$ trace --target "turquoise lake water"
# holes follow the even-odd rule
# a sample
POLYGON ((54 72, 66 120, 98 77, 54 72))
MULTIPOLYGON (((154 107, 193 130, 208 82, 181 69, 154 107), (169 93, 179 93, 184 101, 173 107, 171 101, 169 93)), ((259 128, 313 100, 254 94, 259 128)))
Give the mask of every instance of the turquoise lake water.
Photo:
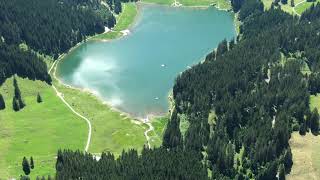
POLYGON ((136 117, 145 117, 149 114, 165 114, 168 110, 168 93, 173 88, 174 81, 178 74, 193 65, 203 60, 207 53, 217 47, 218 43, 224 39, 232 39, 235 35, 234 18, 232 13, 218 10, 212 7, 207 9, 183 8, 177 8, 164 6, 150 5, 141 5, 136 22, 130 30, 131 32, 129 35, 119 39, 106 42, 92 41, 87 42, 81 45, 72 51, 58 64, 57 75, 64 83, 77 87, 89 89, 111 105, 136 117))

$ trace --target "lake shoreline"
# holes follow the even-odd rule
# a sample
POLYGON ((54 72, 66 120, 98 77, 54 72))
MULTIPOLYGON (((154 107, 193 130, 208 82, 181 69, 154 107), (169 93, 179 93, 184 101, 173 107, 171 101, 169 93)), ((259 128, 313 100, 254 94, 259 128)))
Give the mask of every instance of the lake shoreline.
MULTIPOLYGON (((106 100, 104 100, 102 96, 96 91, 88 88, 85 88, 73 86, 63 82, 56 74, 56 72, 58 65, 62 59, 60 58, 59 58, 53 68, 52 77, 56 80, 58 84, 70 89, 76 90, 93 96, 102 104, 106 106, 106 108, 107 108, 113 111, 117 112, 121 115, 123 115, 127 117, 128 118, 139 121, 143 123, 146 122, 150 122, 145 120, 150 119, 152 119, 158 117, 162 117, 166 115, 166 113, 151 113, 146 116, 148 117, 143 117, 135 116, 135 115, 124 111, 120 109, 115 107, 116 106, 111 105, 111 103, 106 100)), ((62 58, 64 57, 63 55, 62 58)))
MULTIPOLYGON (((129 118, 140 121, 141 122, 148 122, 151 118, 151 120, 157 117, 162 117, 168 115, 172 111, 173 105, 172 90, 173 89, 169 90, 167 98, 169 105, 167 112, 157 112, 151 113, 146 115, 146 117, 141 117, 137 116, 134 114, 126 112, 114 106, 109 102, 104 99, 97 91, 87 88, 80 87, 76 87, 72 85, 66 83, 62 81, 59 77, 60 76, 56 76, 56 69, 58 68, 58 64, 62 61, 65 60, 65 57, 77 48, 83 44, 92 41, 100 41, 107 42, 124 38, 131 35, 131 33, 130 33, 126 35, 123 34, 119 37, 114 37, 116 38, 105 40, 101 39, 92 39, 97 36, 97 35, 89 37, 86 41, 79 42, 66 53, 60 55, 55 65, 53 73, 54 78, 56 79, 58 83, 67 88, 73 89, 92 95, 97 98, 100 102, 108 108, 121 114, 129 118)), ((131 32, 133 28, 137 25, 139 21, 139 17, 141 16, 141 8, 145 5, 165 6, 172 7, 168 5, 163 5, 154 3, 150 3, 138 2, 136 5, 137 13, 135 18, 134 19, 125 30, 129 30, 131 32)), ((206 9, 212 7, 222 11, 227 11, 229 10, 224 10, 214 6, 180 6, 178 7, 173 7, 174 8, 195 8, 206 9)))
MULTIPOLYGON (((96 91, 88 88, 78 87, 68 84, 62 81, 56 74, 56 72, 58 68, 58 64, 65 59, 65 55, 66 56, 75 50, 75 49, 84 44, 91 41, 98 41, 107 42, 120 39, 130 35, 131 33, 130 29, 134 28, 134 27, 138 22, 139 17, 141 14, 141 6, 144 4, 140 5, 139 6, 140 3, 136 6, 137 10, 137 14, 133 21, 126 30, 130 30, 130 33, 126 35, 123 35, 114 39, 104 40, 98 40, 92 39, 96 36, 100 34, 98 34, 90 37, 86 40, 78 43, 74 46, 66 53, 61 54, 56 61, 57 61, 53 68, 53 70, 52 74, 54 79, 56 79, 59 84, 67 88, 72 89, 86 93, 91 95, 95 97, 100 102, 108 108, 113 111, 117 112, 121 115, 123 115, 131 119, 136 120, 143 123, 147 122, 151 119, 164 116, 168 114, 166 113, 161 113, 157 112, 148 114, 146 117, 140 117, 130 113, 124 111, 114 106, 109 102, 105 100, 96 91)), ((112 30, 108 32, 106 33, 108 33, 112 31, 112 30)))

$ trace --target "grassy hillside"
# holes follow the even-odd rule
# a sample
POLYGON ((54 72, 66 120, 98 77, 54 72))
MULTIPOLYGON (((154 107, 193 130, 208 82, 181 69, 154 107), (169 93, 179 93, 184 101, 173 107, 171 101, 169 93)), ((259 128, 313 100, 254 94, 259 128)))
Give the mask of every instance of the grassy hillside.
POLYGON ((161 146, 162 142, 163 135, 168 121, 169 119, 169 117, 165 116, 163 117, 157 117, 151 120, 151 123, 154 128, 154 130, 148 133, 150 134, 148 134, 150 137, 150 142, 151 146, 157 147, 161 146))
MULTIPOLYGON (((291 4, 291 0, 288 0, 288 3, 286 4, 281 4, 280 2, 281 9, 291 14, 296 14, 295 9, 295 7, 292 7, 291 4)), ((274 0, 262 0, 263 3, 265 7, 265 9, 269 9, 270 8, 273 1, 274 0)), ((305 1, 303 0, 294 0, 295 5, 300 4, 298 3, 305 1)))
MULTIPOLYGON (((62 102, 56 95, 53 88, 40 81, 31 81, 26 79, 18 78, 18 83, 24 99, 27 105, 22 111, 16 113, 12 110, 13 78, 7 80, 5 84, 0 87, 0 91, 4 97, 7 105, 6 110, 0 112, 0 146, 1 150, 0 155, 0 178, 18 177, 22 172, 21 164, 23 156, 33 156, 35 163, 35 169, 31 174, 31 178, 35 179, 36 175, 52 175, 55 171, 55 158, 57 150, 61 148, 76 149, 84 150, 87 139, 88 128, 86 122, 72 113, 62 102), (44 101, 41 105, 36 102, 36 96, 39 91, 44 101)), ((143 126, 136 121, 111 109, 91 94, 77 89, 70 89, 54 81, 54 83, 67 101, 73 108, 81 114, 90 119, 92 123, 92 137, 89 151, 93 153, 100 153, 103 151, 110 151, 117 155, 124 149, 134 148, 141 149, 146 141, 143 133, 147 127, 143 126)), ((118 23, 113 32, 97 36, 96 39, 115 38, 121 35, 120 31, 128 28, 132 24, 137 13, 137 8, 135 3, 127 3, 123 5, 123 13, 117 17, 118 23)), ((45 60, 49 68, 52 64, 50 60, 45 60)))
MULTIPOLYGON (((281 9, 288 13, 293 14, 300 15, 313 4, 320 2, 320 0, 318 0, 315 2, 308 2, 305 0, 294 0, 295 5, 293 8, 291 5, 291 0, 288 0, 288 3, 286 4, 281 4, 280 2, 281 9)), ((274 0, 262 0, 266 9, 268 9, 270 8, 273 1, 274 0)))
POLYGON ((130 118, 125 115, 121 115, 120 113, 116 111, 111 109, 96 97, 88 92, 80 91, 82 90, 76 89, 68 88, 54 80, 54 84, 58 90, 62 93, 66 101, 78 112, 89 119, 92 124, 92 136, 91 143, 89 148, 89 152, 94 153, 100 153, 103 151, 108 151, 112 152, 116 155, 119 155, 123 149, 131 149, 129 148, 141 149, 146 141, 146 139, 143 134, 146 128, 139 122, 130 118))
POLYGON ((308 2, 304 1, 304 2, 300 4, 295 7, 295 11, 298 12, 296 13, 300 15, 313 4, 315 4, 319 2, 320 2, 320 0, 315 1, 317 2, 308 2))
POLYGON ((1 149, 0 154, 0 177, 6 179, 10 177, 16 177, 23 173, 21 165, 23 156, 29 157, 33 156, 35 163, 35 168, 31 175, 32 179, 35 179, 34 174, 41 175, 53 174, 55 170, 54 166, 56 153, 59 148, 84 149, 87 136, 87 126, 85 122, 76 116, 60 101, 51 87, 40 81, 32 81, 25 79, 18 78, 18 83, 23 97, 27 106, 22 110, 15 113, 12 109, 13 85, 13 78, 9 78, 0 88, 0 92, 4 96, 6 103, 6 109, 0 112, 0 145, 1 149), (44 103, 37 104, 36 97, 38 92, 40 92, 44 103))
MULTIPOLYGON (((23 110, 15 113, 12 109, 13 85, 13 78, 6 81, 0 88, 0 92, 4 96, 7 107, 4 111, 0 111, 0 145, 1 149, 0 154, 0 177, 10 178, 19 176, 22 172, 21 164, 23 156, 29 157, 33 156, 35 163, 35 169, 31 174, 31 178, 34 179, 36 175, 43 175, 54 174, 55 170, 55 158, 57 150, 61 148, 76 149, 83 150, 87 139, 88 128, 86 122, 82 119, 74 115, 62 102, 56 95, 53 89, 48 85, 42 82, 18 78, 18 83, 24 99, 27 105, 23 110), (39 104, 36 101, 37 93, 40 92, 44 102, 39 104)), ((138 149, 142 148, 146 140, 143 134, 146 128, 137 122, 118 112, 112 110, 101 102, 94 96, 81 90, 71 89, 65 87, 55 81, 54 83, 63 94, 68 103, 77 111, 81 114, 89 118, 92 123, 92 137, 89 151, 93 153, 99 153, 103 151, 109 151, 119 155, 123 149, 128 149, 133 148, 138 149)))

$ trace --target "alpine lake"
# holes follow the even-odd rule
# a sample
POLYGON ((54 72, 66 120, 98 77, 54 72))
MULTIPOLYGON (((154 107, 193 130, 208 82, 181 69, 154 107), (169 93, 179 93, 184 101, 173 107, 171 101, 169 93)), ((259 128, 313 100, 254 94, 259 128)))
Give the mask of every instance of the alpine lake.
POLYGON ((87 41, 68 53, 59 63, 57 69, 57 75, 62 82, 72 86, 89 90, 98 96, 110 105, 137 118, 144 118, 150 115, 161 115, 168 113, 168 96, 174 84, 175 79, 181 72, 202 61, 209 52, 210 52, 224 39, 230 40, 236 36, 234 21, 234 14, 226 11, 219 10, 213 7, 205 8, 173 7, 157 5, 148 5, 144 4, 139 6, 139 11, 136 19, 130 30, 129 34, 120 38, 108 41, 87 41))

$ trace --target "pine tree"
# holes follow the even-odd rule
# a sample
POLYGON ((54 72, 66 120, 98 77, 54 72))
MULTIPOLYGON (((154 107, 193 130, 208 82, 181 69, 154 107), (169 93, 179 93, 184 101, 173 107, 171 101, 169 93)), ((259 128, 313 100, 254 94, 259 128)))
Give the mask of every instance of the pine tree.
POLYGON ((114 7, 114 11, 116 14, 120 14, 122 12, 122 8, 120 0, 115 0, 114 4, 115 2, 114 7))
POLYGON ((281 164, 279 170, 279 178, 277 179, 281 180, 285 180, 285 169, 284 164, 281 164))
POLYGON ((310 120, 310 128, 312 133, 314 134, 318 134, 319 130, 319 114, 317 109, 315 107, 314 110, 313 109, 312 114, 310 120))
POLYGON ((30 174, 30 166, 28 161, 26 157, 24 157, 22 163, 22 168, 25 174, 28 175, 30 174))
POLYGON ((17 112, 18 110, 19 112, 20 108, 18 100, 17 101, 16 97, 13 97, 13 101, 12 102, 13 106, 13 110, 17 112))
POLYGON ((16 79, 15 76, 13 81, 14 91, 14 96, 17 101, 19 106, 19 110, 24 108, 25 106, 25 104, 21 96, 21 93, 16 79))
POLYGON ((303 136, 306 135, 307 128, 306 123, 306 121, 304 121, 304 122, 300 124, 299 134, 303 136))
POLYGON ((3 97, 0 93, 0 110, 6 109, 5 108, 5 102, 3 97))
POLYGON ((30 162, 30 168, 33 169, 34 169, 34 164, 33 157, 31 155, 30 162))
POLYGON ((290 146, 287 148, 287 150, 284 157, 284 165, 285 171, 287 174, 290 173, 292 165, 293 165, 292 156, 292 154, 290 146))
POLYGON ((21 96, 21 93, 19 88, 18 85, 16 78, 14 77, 13 81, 14 91, 14 96, 18 98, 19 97, 21 96))
POLYGON ((107 26, 110 28, 114 27, 116 23, 116 19, 113 14, 108 18, 107 22, 107 26))
POLYGON ((283 4, 287 4, 289 2, 286 0, 281 0, 282 5, 283 4))
POLYGON ((39 92, 38 91, 37 98, 37 102, 39 103, 43 102, 42 99, 42 98, 39 92))
POLYGON ((229 50, 233 49, 233 48, 235 45, 235 39, 232 39, 229 43, 229 50))

